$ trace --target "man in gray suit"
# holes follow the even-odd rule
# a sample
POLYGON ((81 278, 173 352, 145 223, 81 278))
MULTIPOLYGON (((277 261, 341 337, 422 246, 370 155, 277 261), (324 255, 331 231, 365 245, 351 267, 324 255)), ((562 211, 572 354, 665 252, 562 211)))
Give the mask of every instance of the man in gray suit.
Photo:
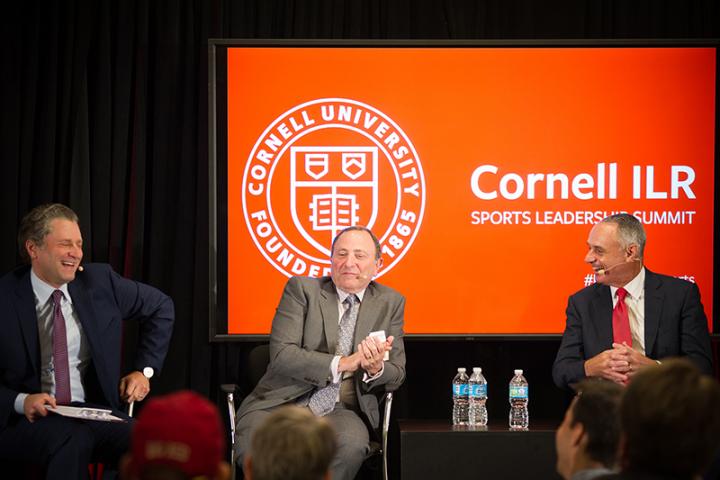
POLYGON ((376 429, 380 420, 376 391, 398 389, 405 377, 405 354, 402 340, 405 298, 399 293, 372 280, 381 265, 381 252, 378 240, 368 228, 356 226, 347 228, 336 235, 331 248, 331 276, 320 278, 294 277, 287 282, 273 321, 270 342, 270 363, 267 371, 256 387, 243 402, 237 413, 237 437, 235 454, 238 466, 242 464, 243 455, 248 451, 251 437, 256 427, 276 408, 287 403, 307 406, 314 414, 325 416, 337 433, 338 450, 331 466, 333 479, 353 479, 367 452, 369 441, 368 425, 376 429))

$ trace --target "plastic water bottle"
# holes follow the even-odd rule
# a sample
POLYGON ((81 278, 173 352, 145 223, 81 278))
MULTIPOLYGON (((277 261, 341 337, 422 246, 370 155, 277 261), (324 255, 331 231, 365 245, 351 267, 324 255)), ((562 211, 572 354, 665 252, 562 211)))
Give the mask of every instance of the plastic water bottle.
POLYGON ((458 373, 454 378, 452 384, 453 405, 452 418, 453 425, 468 425, 468 384, 469 380, 465 368, 457 368, 458 373))
POLYGON ((469 379, 469 407, 468 422, 470 426, 486 426, 488 418, 486 405, 487 395, 487 382, 480 367, 474 367, 473 372, 469 379))
POLYGON ((528 383, 523 374, 523 370, 517 368, 514 372, 514 376, 511 380, 509 386, 509 400, 510 404, 509 423, 510 429, 519 430, 527 429, 529 425, 529 418, 528 405, 529 401, 528 390, 528 383))

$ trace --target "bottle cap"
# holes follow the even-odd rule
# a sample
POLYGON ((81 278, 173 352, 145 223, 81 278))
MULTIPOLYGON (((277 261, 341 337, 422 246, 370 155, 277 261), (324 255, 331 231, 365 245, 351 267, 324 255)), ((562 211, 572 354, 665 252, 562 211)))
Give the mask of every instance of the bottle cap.
POLYGON ((523 370, 521 369, 515 369, 514 372, 515 375, 521 375, 523 374, 523 370))
POLYGON ((462 367, 461 367, 457 369, 458 373, 464 373, 466 372, 466 368, 462 367))
POLYGON ((473 372, 476 373, 480 373, 482 372, 482 368, 480 367, 473 367, 473 372))

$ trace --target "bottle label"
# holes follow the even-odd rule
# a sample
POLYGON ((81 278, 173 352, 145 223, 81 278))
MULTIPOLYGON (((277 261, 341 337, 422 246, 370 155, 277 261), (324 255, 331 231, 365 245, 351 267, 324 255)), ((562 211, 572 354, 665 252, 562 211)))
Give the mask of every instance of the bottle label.
POLYGON ((453 384, 453 395, 458 396, 468 396, 468 390, 469 392, 468 384, 453 384))
POLYGON ((509 386, 509 397, 511 398, 528 399, 528 386, 509 386))
POLYGON ((469 390, 469 396, 477 398, 484 397, 488 396, 487 395, 487 385, 485 384, 473 384, 475 385, 470 385, 469 390))

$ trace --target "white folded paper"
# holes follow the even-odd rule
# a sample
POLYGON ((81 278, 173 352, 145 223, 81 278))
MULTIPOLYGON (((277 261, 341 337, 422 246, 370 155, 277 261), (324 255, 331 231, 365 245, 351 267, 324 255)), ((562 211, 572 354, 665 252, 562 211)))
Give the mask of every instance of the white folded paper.
POLYGON ((125 422, 126 420, 113 415, 111 410, 83 407, 61 406, 56 407, 46 406, 46 409, 51 412, 67 417, 88 420, 111 422, 125 422))
MULTIPOLYGON (((385 342, 386 340, 386 335, 384 330, 379 330, 381 331, 376 331, 370 332, 368 336, 370 337, 374 337, 381 341, 381 342, 385 342)), ((388 362, 389 358, 389 352, 386 351, 383 360, 388 362)))

